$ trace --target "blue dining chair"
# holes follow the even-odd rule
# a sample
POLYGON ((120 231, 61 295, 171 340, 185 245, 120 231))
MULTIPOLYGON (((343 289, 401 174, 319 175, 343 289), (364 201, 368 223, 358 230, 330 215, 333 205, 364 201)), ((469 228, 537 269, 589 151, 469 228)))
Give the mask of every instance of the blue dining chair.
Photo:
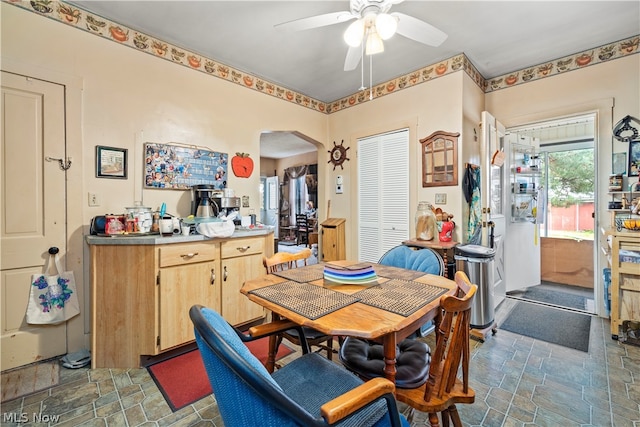
MULTIPOLYGON (((375 426, 410 427, 406 418, 399 413, 394 395, 395 387, 393 383, 383 378, 364 382, 353 374, 316 353, 311 353, 303 339, 303 354, 271 374, 248 349, 243 342, 282 332, 295 326, 288 320, 253 327, 250 337, 232 327, 214 310, 196 305, 191 308, 189 313, 195 329, 196 340, 225 427, 243 427, 253 425, 280 427, 291 426, 375 426)), ((304 337, 301 327, 299 332, 304 337)))
POLYGON ((442 258, 438 252, 430 248, 420 248, 404 245, 400 245, 392 248, 382 255, 379 261, 379 264, 398 267, 411 270, 422 272, 426 274, 444 275, 444 263, 442 258))
MULTIPOLYGON (((431 321, 423 325, 410 337, 398 343, 396 354, 396 387, 404 389, 410 389, 419 387, 427 381, 431 357, 429 346, 425 343, 414 338, 425 336, 435 330, 435 325, 431 321)), ((380 343, 368 340, 351 337, 346 337, 340 347, 339 358, 345 367, 365 379, 369 379, 382 376, 385 365, 383 347, 380 343)), ((379 264, 402 268, 422 272, 426 274, 444 275, 444 263, 440 255, 434 250, 430 248, 419 248, 400 245, 389 250, 379 259, 379 264)))

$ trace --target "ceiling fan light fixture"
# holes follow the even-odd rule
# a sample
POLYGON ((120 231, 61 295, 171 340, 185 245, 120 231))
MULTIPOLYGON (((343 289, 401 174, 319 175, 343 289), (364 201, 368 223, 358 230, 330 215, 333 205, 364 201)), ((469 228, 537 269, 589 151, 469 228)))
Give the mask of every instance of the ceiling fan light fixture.
POLYGON ((381 13, 376 16, 375 21, 375 27, 377 32, 382 40, 387 40, 393 36, 396 33, 398 24, 397 20, 393 16, 386 13, 381 13))
POLYGON ((365 26, 363 19, 358 19, 349 25, 343 36, 344 39, 347 44, 352 47, 358 47, 362 42, 364 35, 365 26))
POLYGON ((366 44, 366 55, 372 55, 384 52, 384 47, 383 42, 380 36, 376 31, 373 30, 368 33, 366 44))

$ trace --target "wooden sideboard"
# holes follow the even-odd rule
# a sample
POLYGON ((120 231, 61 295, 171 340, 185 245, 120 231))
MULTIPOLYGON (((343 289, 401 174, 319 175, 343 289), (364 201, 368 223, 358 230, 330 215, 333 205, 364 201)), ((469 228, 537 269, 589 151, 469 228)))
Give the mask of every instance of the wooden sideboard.
POLYGON ((154 356, 194 340, 193 326, 187 312, 193 304, 201 304, 219 311, 231 324, 238 325, 258 320, 265 315, 263 308, 247 299, 239 290, 245 281, 265 274, 261 257, 273 255, 273 232, 222 239, 203 239, 199 236, 148 239, 115 237, 99 238, 93 236, 87 239, 90 246, 91 268, 92 368, 135 368, 141 366, 141 356, 154 356))
POLYGON ((608 246, 608 257, 611 268, 611 283, 610 287, 611 301, 611 334, 613 339, 618 339, 623 321, 640 321, 640 232, 621 230, 623 231, 610 230, 606 231, 608 246))

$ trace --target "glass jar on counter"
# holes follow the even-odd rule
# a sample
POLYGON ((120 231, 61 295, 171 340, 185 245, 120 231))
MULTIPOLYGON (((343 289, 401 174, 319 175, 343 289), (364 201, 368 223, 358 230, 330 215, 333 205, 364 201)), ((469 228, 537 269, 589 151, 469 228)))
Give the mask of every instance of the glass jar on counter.
POLYGON ((416 234, 416 238, 419 240, 431 241, 437 236, 437 222, 435 214, 433 211, 431 203, 426 201, 420 201, 418 205, 415 218, 416 234))
POLYGON ((127 207, 126 219, 127 221, 127 232, 140 233, 147 233, 151 231, 152 221, 152 213, 151 208, 139 206, 133 207, 127 207))

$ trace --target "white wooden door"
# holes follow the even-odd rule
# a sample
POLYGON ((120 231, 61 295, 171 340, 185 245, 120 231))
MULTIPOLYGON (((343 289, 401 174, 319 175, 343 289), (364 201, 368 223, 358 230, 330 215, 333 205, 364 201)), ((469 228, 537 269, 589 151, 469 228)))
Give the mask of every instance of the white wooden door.
POLYGON ((53 246, 60 248, 60 256, 64 256, 66 245, 65 173, 56 161, 45 161, 47 157, 65 159, 65 133, 64 86, 6 72, 2 72, 2 123, 0 161, 0 187, 2 191, 0 199, 0 306, 2 310, 0 343, 1 349, 1 371, 67 353, 66 324, 41 326, 27 325, 25 315, 31 284, 31 274, 42 272, 49 248, 53 246))
POLYGON ((410 235, 409 192, 409 129, 397 131, 361 139, 358 144, 358 259, 362 261, 377 262, 386 251, 408 239, 410 235))
MULTIPOLYGON (((492 165, 491 160, 495 152, 504 150, 505 127, 489 113, 485 111, 482 114, 481 169, 481 204, 483 212, 483 224, 493 224, 493 246, 496 250, 494 261, 494 281, 493 285, 494 297, 494 305, 497 306, 506 296, 505 266, 504 257, 504 238, 506 229, 505 204, 505 176, 508 177, 508 172, 504 169, 508 167, 508 160, 501 166, 492 165)), ((491 246, 491 239, 492 227, 483 226, 482 233, 482 246, 491 246)))

